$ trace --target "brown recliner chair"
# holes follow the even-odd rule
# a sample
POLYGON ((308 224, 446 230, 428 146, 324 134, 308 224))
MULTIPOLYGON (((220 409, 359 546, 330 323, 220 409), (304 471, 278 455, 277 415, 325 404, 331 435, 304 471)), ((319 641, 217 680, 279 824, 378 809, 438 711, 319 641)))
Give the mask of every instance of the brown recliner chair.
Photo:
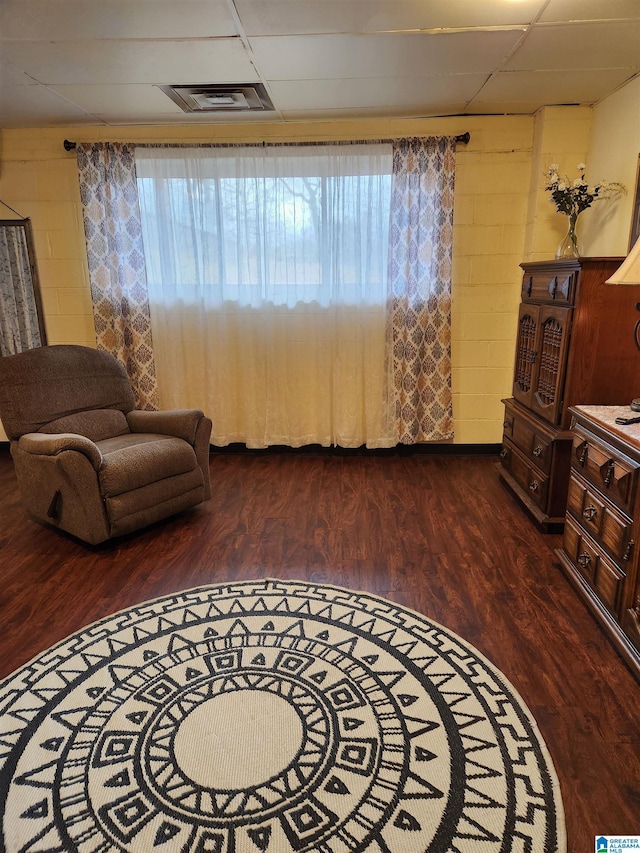
POLYGON ((200 410, 136 411, 133 393, 124 367, 112 355, 86 347, 71 345, 46 346, 0 359, 0 417, 11 444, 11 449, 23 502, 35 517, 92 544, 134 531, 210 498, 208 458, 211 422, 200 410))

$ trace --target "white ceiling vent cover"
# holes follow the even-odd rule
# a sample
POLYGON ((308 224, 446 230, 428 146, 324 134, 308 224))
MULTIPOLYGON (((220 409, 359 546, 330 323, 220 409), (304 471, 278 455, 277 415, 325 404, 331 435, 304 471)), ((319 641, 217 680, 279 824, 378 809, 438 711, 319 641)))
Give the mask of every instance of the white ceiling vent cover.
POLYGON ((259 83, 249 83, 247 84, 229 84, 160 86, 159 88, 166 94, 185 112, 225 112, 267 110, 275 109, 263 85, 259 83))

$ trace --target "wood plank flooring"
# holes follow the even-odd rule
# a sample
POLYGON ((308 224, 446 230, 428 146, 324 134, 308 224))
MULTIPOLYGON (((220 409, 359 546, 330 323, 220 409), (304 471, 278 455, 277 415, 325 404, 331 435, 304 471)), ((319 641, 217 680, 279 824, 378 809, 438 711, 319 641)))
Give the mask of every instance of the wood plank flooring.
POLYGON ((93 549, 29 519, 21 506, 7 446, 0 453, 0 678, 6 675, 45 648, 91 622, 137 602, 201 584, 267 577, 325 582, 373 592, 426 614, 461 635, 489 658, 514 685, 534 715, 552 755, 560 779, 566 813, 569 853, 592 851, 596 834, 640 834, 640 687, 563 576, 553 554, 562 537, 541 534, 498 480, 494 458, 395 453, 228 452, 211 454, 212 500, 199 508, 133 536, 93 549))

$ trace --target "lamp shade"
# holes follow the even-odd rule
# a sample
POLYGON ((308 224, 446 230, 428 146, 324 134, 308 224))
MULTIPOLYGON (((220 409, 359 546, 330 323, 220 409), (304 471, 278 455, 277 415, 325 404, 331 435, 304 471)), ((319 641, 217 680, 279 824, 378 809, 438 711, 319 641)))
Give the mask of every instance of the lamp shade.
POLYGON ((613 275, 607 280, 606 284, 617 285, 635 285, 640 284, 640 238, 638 238, 633 245, 629 254, 625 260, 613 275))

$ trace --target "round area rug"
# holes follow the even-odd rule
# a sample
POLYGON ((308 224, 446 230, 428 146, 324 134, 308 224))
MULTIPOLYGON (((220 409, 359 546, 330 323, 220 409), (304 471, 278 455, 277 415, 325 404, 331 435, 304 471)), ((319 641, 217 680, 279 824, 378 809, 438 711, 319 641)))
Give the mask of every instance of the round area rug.
POLYGON ((533 719, 514 689, 482 655, 450 631, 418 614, 375 596, 324 585, 269 580, 202 587, 135 606, 94 624, 49 649, 0 684, 0 808, 4 847, 8 853, 146 851, 173 853, 357 853, 414 853, 535 851, 545 853, 566 850, 562 804, 553 765, 533 719))

